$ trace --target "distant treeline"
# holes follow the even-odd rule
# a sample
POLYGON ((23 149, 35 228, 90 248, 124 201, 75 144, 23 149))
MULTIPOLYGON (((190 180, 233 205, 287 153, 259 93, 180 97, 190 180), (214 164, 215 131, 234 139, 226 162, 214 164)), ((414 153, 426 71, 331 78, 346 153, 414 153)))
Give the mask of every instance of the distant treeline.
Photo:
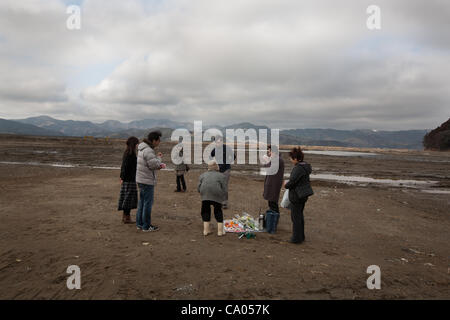
POLYGON ((450 117, 447 121, 425 135, 423 141, 424 148, 427 150, 436 150, 445 151, 450 150, 450 117))

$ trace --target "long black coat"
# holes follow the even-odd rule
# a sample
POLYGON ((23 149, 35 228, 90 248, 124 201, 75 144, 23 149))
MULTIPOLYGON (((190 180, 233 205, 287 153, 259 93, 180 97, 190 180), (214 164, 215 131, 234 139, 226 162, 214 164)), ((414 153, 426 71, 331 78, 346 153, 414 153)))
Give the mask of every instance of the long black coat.
MULTIPOLYGON (((279 201, 280 192, 282 187, 284 175, 284 162, 279 155, 279 165, 278 172, 273 175, 266 175, 264 185, 264 191, 263 196, 265 200, 277 202, 279 201)), ((270 168, 270 163, 265 166, 270 168)))
POLYGON ((124 154, 122 161, 120 176, 121 179, 126 182, 136 182, 136 178, 137 158, 135 154, 124 154))

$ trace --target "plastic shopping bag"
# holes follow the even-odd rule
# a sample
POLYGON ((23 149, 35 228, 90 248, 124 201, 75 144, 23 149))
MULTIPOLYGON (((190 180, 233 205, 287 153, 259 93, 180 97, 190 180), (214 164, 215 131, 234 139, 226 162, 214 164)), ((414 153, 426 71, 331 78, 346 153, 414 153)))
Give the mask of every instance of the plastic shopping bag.
POLYGON ((286 189, 285 191, 280 205, 282 206, 280 207, 286 208, 290 208, 289 193, 289 189, 286 189))

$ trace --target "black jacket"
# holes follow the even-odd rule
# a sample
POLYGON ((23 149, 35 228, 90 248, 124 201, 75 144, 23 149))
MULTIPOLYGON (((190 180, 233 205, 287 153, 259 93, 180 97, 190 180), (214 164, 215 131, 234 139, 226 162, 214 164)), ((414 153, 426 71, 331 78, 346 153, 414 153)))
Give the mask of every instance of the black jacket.
POLYGON ((135 154, 124 154, 122 161, 122 163, 120 177, 123 181, 128 182, 136 182, 136 180, 137 158, 135 154))
MULTIPOLYGON (((224 144, 222 146, 222 155, 219 154, 216 158, 216 151, 217 146, 213 149, 211 153, 211 157, 214 157, 219 167, 219 171, 222 173, 226 171, 231 168, 231 163, 233 163, 235 159, 236 161, 236 156, 233 151, 230 147, 224 144), (227 149, 228 151, 228 158, 227 155, 227 149)), ((218 152, 220 151, 219 149, 218 152)))
POLYGON ((306 198, 309 196, 313 195, 313 191, 310 184, 310 180, 309 176, 312 171, 311 165, 305 162, 299 162, 293 169, 290 175, 289 181, 286 183, 285 188, 289 190, 289 201, 292 203, 296 203, 301 202, 302 198, 306 198))

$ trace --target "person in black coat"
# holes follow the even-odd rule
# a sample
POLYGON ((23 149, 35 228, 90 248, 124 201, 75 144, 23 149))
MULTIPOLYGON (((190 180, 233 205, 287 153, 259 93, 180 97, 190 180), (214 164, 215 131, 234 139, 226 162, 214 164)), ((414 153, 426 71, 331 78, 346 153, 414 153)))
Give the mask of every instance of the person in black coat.
POLYGON ((139 142, 138 138, 134 137, 129 137, 126 143, 127 147, 123 155, 120 175, 121 183, 120 195, 119 199, 118 208, 119 211, 123 211, 122 222, 128 224, 132 223, 130 214, 132 209, 136 209, 137 207, 138 197, 136 181, 137 157, 136 152, 137 146, 139 142))
POLYGON ((271 167, 271 160, 274 156, 278 158, 278 170, 276 174, 270 175, 265 175, 263 198, 268 201, 269 208, 273 211, 279 213, 279 207, 278 205, 280 193, 283 184, 284 174, 284 162, 280 154, 277 146, 268 145, 268 161, 270 161, 263 166, 266 167, 271 167))
POLYGON ((300 147, 293 148, 289 154, 291 161, 294 167, 290 175, 289 181, 285 183, 284 187, 289 190, 289 197, 291 213, 291 218, 293 225, 293 233, 289 242, 294 243, 301 243, 305 240, 304 227, 304 216, 303 212, 309 196, 313 195, 313 191, 310 184, 310 179, 309 177, 312 171, 311 165, 303 161, 304 159, 304 155, 300 147))

